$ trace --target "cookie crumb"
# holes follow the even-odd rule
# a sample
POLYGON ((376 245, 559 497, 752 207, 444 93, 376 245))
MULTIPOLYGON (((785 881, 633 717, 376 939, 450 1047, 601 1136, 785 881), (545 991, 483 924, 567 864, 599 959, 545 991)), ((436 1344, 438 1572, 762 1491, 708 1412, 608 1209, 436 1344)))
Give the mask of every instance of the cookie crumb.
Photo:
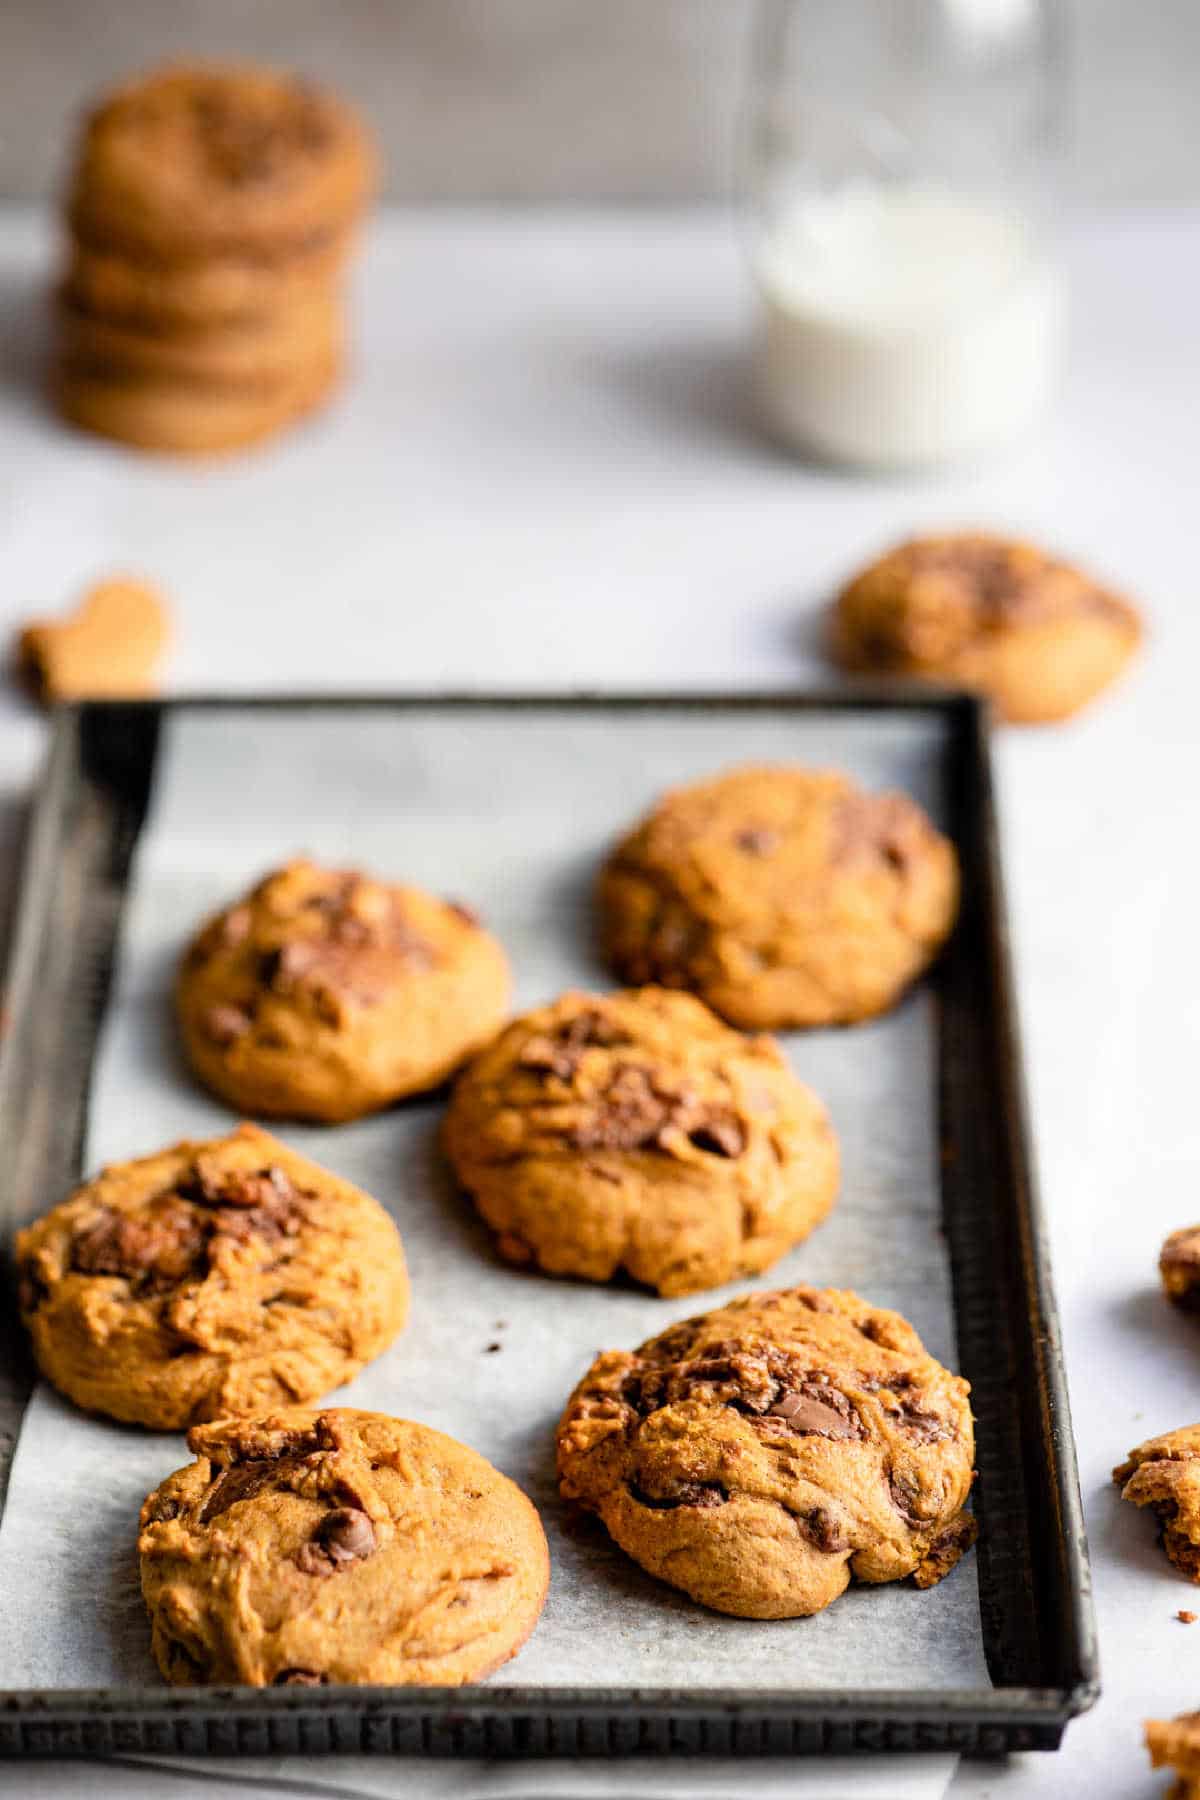
POLYGON ((94 584, 84 594, 74 611, 60 618, 34 620, 22 629, 15 645, 18 674, 35 698, 46 704, 80 699, 137 697, 154 691, 154 673, 169 636, 169 612, 161 593, 147 581, 120 575, 94 584))
POLYGON ((1178 1621, 1185 1624, 1190 1624, 1196 1621, 1196 1615, 1193 1611, 1181 1609, 1177 1612, 1175 1616, 1178 1621))
POLYGON ((485 1353, 490 1354, 498 1352, 502 1349, 501 1343, 497 1341, 493 1341, 485 1346, 485 1353))

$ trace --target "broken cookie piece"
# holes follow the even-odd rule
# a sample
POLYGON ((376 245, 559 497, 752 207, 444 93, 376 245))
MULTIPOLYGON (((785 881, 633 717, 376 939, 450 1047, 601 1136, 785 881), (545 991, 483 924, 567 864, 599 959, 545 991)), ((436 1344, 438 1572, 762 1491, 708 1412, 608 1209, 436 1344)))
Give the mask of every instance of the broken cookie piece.
POLYGON ((746 1296, 708 1314, 680 1322, 630 1352, 603 1351, 574 1391, 557 1429, 558 1467, 562 1496, 598 1514, 616 1543, 644 1569, 718 1611, 760 1620, 810 1615, 831 1604, 854 1579, 877 1584, 911 1577, 920 1589, 943 1580, 976 1538, 975 1519, 964 1509, 973 1480, 974 1439, 968 1384, 930 1357, 908 1321, 847 1291, 799 1287, 746 1296))
POLYGON ((169 614, 161 593, 151 584, 128 576, 99 582, 86 592, 74 612, 61 618, 33 621, 22 630, 17 641, 17 670, 30 691, 46 704, 91 698, 134 698, 154 691, 156 668, 169 637, 169 614))
POLYGON ((1131 1450, 1127 1459, 1113 1470, 1113 1479, 1121 1489, 1121 1496, 1135 1505, 1151 1507, 1159 1522, 1161 1541, 1168 1558, 1190 1580, 1200 1582, 1200 1424, 1194 1424, 1151 1439, 1131 1450))
POLYGON ((690 1293, 766 1268, 814 1228, 834 1204, 840 1168, 837 1141, 821 1101, 795 1078, 775 1041, 731 1030, 691 995, 649 988, 602 996, 573 992, 511 1023, 459 1079, 446 1120, 443 1141, 459 1179, 495 1235, 499 1253, 512 1262, 535 1262, 546 1272, 608 1282, 621 1272, 665 1295, 690 1293))

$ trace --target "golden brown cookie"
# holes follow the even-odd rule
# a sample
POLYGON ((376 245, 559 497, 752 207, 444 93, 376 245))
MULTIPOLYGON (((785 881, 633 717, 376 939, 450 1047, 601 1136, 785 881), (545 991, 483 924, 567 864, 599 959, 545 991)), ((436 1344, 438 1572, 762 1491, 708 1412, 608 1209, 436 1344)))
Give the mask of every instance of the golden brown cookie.
POLYGON ((1113 1480, 1121 1489, 1121 1497, 1138 1506, 1151 1506, 1159 1522, 1161 1543, 1170 1561, 1189 1579, 1200 1583, 1200 1424, 1180 1428, 1151 1439, 1132 1449, 1125 1461, 1113 1469, 1113 1480))
POLYGON ((326 401, 341 375, 341 363, 336 353, 318 358, 273 383, 246 388, 234 383, 205 383, 133 377, 64 363, 56 373, 53 389, 55 403, 63 418, 87 431, 138 448, 184 455, 218 454, 249 447, 302 419, 326 401))
POLYGON ((850 1291, 802 1287, 745 1296, 709 1314, 678 1323, 632 1352, 602 1352, 574 1392, 557 1429, 561 1494, 597 1513, 619 1546, 649 1572, 717 1611, 764 1619, 810 1615, 828 1606, 854 1579, 875 1584, 912 1576, 921 1588, 941 1580, 975 1539, 975 1520, 964 1510, 973 1478, 974 1437, 968 1385, 929 1356, 913 1328, 896 1313, 873 1307, 850 1291))
POLYGON ((138 1544, 143 1594, 152 1620, 154 1657, 171 1684, 238 1683, 253 1685, 458 1685, 484 1677, 515 1655, 541 1614, 549 1578, 548 1546, 536 1511, 524 1494, 475 1451, 426 1426, 362 1410, 289 1410, 195 1428, 187 1440, 198 1460, 169 1477, 143 1503, 138 1544))
POLYGON ((930 963, 953 925, 959 900, 955 849, 907 794, 865 792, 845 774, 782 765, 737 768, 665 794, 615 850, 601 873, 598 895, 604 951, 621 979, 692 989, 729 1022, 751 1028, 818 1026, 864 1019, 887 1009, 930 963))
POLYGON ((333 232, 304 251, 282 256, 189 259, 166 262, 115 254, 82 242, 73 243, 63 285, 68 299, 82 311, 115 322, 155 328, 193 328, 272 317, 333 292, 352 243, 352 232, 333 232))
POLYGON ((1001 716, 1015 722, 1058 721, 1078 711, 1119 675, 1140 643, 1143 628, 1135 608, 1082 572, 1028 544, 973 532, 909 540, 862 570, 837 597, 832 622, 832 646, 837 660, 850 670, 932 678, 990 694, 1001 716))
POLYGON ((59 306, 59 345, 64 364, 72 370, 154 381, 235 386, 239 398, 260 387, 271 390, 291 379, 296 372, 342 359, 344 330, 340 302, 328 291, 297 302, 275 314, 262 314, 250 320, 157 329, 142 325, 110 321, 63 299, 59 306))
POLYGON ((258 67, 199 63, 168 66, 139 77, 104 98, 84 124, 68 206, 71 229, 88 244, 158 259, 238 258, 247 253, 305 254, 359 217, 375 185, 375 152, 359 118, 335 98, 294 75, 258 67))
POLYGON ((241 1112, 339 1122, 388 1105, 400 1098, 436 1087, 498 1030, 507 1010, 510 981, 505 952, 468 909, 413 888, 386 884, 352 871, 328 870, 301 858, 265 876, 250 892, 205 923, 183 958, 176 989, 179 1024, 189 1059, 200 1080, 241 1112))
POLYGON ((21 631, 17 645, 18 673, 37 697, 49 702, 95 697, 126 697, 146 694, 154 688, 154 673, 169 636, 169 615, 160 591, 145 581, 120 575, 95 584, 85 592, 74 611, 62 618, 33 621, 21 631))
POLYGON ((1164 1242, 1160 1253, 1159 1266, 1163 1286, 1168 1298, 1183 1309, 1191 1311, 1200 1309, 1200 1226, 1180 1229, 1170 1234, 1164 1242))
POLYGON ((1185 1713, 1169 1721, 1155 1720, 1146 1721, 1144 1727, 1146 1745, 1153 1769, 1168 1768, 1178 1777, 1163 1800, 1196 1800, 1200 1793, 1200 1713, 1185 1713))
POLYGON ((43 1374, 78 1406, 124 1421, 172 1431, 192 1422, 318 1398, 351 1377, 393 1340, 407 1316, 408 1286, 403 1253, 395 1227, 378 1202, 251 1125, 243 1124, 222 1140, 182 1144, 130 1163, 111 1165, 37 1223, 17 1235, 21 1311, 43 1374))
POLYGON ((777 1044, 729 1030, 693 997, 652 988, 603 996, 571 992, 513 1022, 458 1080, 444 1124, 444 1144, 455 1171, 510 1260, 535 1263, 548 1272, 607 1282, 621 1270, 665 1295, 689 1293, 765 1269, 822 1221, 836 1197, 839 1168, 838 1144, 821 1102, 793 1076, 777 1044))

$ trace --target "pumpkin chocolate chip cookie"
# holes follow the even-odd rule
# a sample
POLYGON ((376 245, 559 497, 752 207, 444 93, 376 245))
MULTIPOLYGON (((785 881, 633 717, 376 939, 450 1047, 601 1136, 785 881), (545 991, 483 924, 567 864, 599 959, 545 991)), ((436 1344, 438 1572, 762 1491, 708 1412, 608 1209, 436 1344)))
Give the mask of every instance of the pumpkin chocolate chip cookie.
POLYGON ((42 1373, 78 1406, 124 1421, 169 1431, 200 1421, 318 1397, 347 1380, 392 1341, 408 1314, 408 1286, 402 1247, 392 1220, 375 1200, 247 1123, 222 1139, 176 1146, 140 1160, 110 1166, 16 1239, 20 1306, 42 1373))
POLYGON ((242 1112, 342 1122, 439 1084, 498 1030, 507 1009, 510 974, 502 948, 467 908, 420 891, 297 860, 266 876, 251 892, 206 923, 184 956, 177 984, 177 1012, 188 1058, 201 1081, 242 1112))
POLYGON ((330 234, 345 230, 363 211, 376 181, 375 152, 357 116, 330 94, 288 73, 257 67, 183 63, 152 71, 109 93, 85 121, 67 210, 72 231, 85 243, 161 261, 308 252, 330 234))
POLYGON ((691 989, 731 1023, 761 1030, 858 1021, 886 1010, 929 964, 953 925, 958 903, 958 866, 953 847, 907 794, 865 792, 847 775, 789 766, 750 766, 668 792, 615 850, 601 873, 598 894, 604 950, 621 979, 691 989))
POLYGON ((941 1580, 975 1539, 975 1520, 964 1510, 973 1478, 974 1439, 967 1384, 928 1355, 911 1324, 847 1291, 801 1287, 743 1297, 713 1312, 675 1325, 632 1352, 604 1351, 577 1387, 557 1428, 561 1494, 597 1513, 618 1545, 647 1571, 721 1613, 765 1619, 810 1615, 828 1606, 855 1579, 876 1584, 912 1577, 920 1588, 941 1580))
POLYGON ((549 1273, 609 1281, 621 1270, 663 1294, 684 1294, 763 1270, 809 1233, 833 1206, 840 1162, 836 1138, 820 1101, 793 1076, 777 1044, 729 1030, 692 996, 647 989, 601 996, 572 992, 512 1023, 459 1080, 444 1124, 444 1143, 456 1172, 510 1261, 535 1262, 549 1273))
POLYGON ((859 573, 837 597, 832 620, 832 647, 837 660, 851 670, 934 678, 990 694, 1001 716, 1015 722, 1055 721, 1077 712, 1120 674, 1138 646, 1143 631, 1136 609, 1083 572, 1026 543, 970 532, 911 540, 897 547, 859 573))
POLYGON ((1151 1507, 1159 1522, 1161 1543, 1169 1560, 1191 1581, 1200 1582, 1200 1423, 1180 1428, 1146 1441, 1131 1450, 1126 1460, 1113 1469, 1113 1480, 1121 1488, 1121 1497, 1136 1505, 1151 1507))
POLYGON ((169 1683, 451 1685, 480 1679, 513 1656, 530 1634, 542 1610, 549 1577, 548 1549, 537 1512, 520 1489, 471 1449, 424 1425, 359 1410, 290 1410, 198 1427, 188 1437, 197 1460, 164 1481, 142 1505, 139 1549, 143 1595, 151 1617, 155 1660, 169 1683))

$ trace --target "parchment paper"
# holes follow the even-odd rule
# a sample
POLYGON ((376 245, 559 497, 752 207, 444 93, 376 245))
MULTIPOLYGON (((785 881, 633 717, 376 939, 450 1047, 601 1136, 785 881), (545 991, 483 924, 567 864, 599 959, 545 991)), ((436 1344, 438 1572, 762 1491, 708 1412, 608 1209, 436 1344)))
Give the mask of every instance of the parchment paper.
MULTIPOLYGON (((423 1420, 472 1444, 522 1485, 543 1512, 554 1574, 544 1619, 525 1648, 492 1684, 943 1688, 986 1684, 974 1558, 926 1594, 907 1584, 856 1588, 814 1619, 763 1624, 718 1617, 644 1575, 597 1528, 567 1531, 555 1494, 552 1430, 566 1395, 599 1347, 632 1346, 668 1323, 753 1287, 802 1280, 853 1287, 910 1317, 935 1356, 956 1360, 947 1263, 937 1224, 931 1002, 919 991, 888 1019, 848 1031, 796 1035, 786 1040, 797 1071, 825 1097, 843 1142, 844 1191, 831 1220, 764 1277, 683 1301, 518 1272, 502 1264, 439 1161, 433 1139, 442 1101, 420 1101, 347 1128, 282 1127, 281 1137, 374 1193, 394 1213, 404 1238, 413 1286, 413 1317, 398 1342, 336 1399, 423 1420)), ((180 717, 168 727, 150 819, 140 844, 90 1102, 87 1168, 228 1128, 230 1114, 190 1082, 173 1042, 167 999, 174 961, 198 918, 297 850, 413 881, 476 905, 510 949, 521 1007, 572 985, 607 985, 590 952, 588 896, 598 856, 662 787, 741 761, 791 759, 848 767, 871 785, 902 784, 938 815, 936 720, 723 711, 698 716, 314 711, 282 716, 229 711, 180 717)), ((188 1458, 183 1441, 86 1418, 42 1384, 26 1410, 0 1537, 0 1685, 50 1687, 155 1682, 133 1548, 144 1493, 188 1458)))

